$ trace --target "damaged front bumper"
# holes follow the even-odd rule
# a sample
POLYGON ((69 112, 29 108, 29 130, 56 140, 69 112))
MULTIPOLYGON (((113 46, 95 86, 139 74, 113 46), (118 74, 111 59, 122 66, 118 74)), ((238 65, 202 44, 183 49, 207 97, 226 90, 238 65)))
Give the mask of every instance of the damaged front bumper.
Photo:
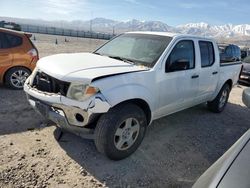
POLYGON ((98 116, 103 113, 106 113, 111 107, 110 105, 100 93, 94 96, 83 102, 73 100, 61 95, 52 93, 43 92, 31 87, 28 80, 24 86, 24 91, 26 92, 29 103, 33 106, 33 108, 46 118, 54 122, 61 128, 67 130, 85 138, 92 139, 94 129, 88 128, 87 124, 88 125, 95 121, 98 116))

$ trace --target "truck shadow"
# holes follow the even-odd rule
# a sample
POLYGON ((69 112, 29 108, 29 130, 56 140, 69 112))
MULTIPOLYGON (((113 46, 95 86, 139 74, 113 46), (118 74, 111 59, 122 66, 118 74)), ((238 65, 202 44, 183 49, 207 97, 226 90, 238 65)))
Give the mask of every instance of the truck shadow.
POLYGON ((198 177, 227 150, 244 132, 250 128, 250 120, 249 118, 250 110, 243 106, 229 103, 224 112, 220 114, 210 113, 203 104, 184 111, 163 118, 156 121, 150 126, 142 144, 134 154, 126 159, 119 161, 112 161, 98 153, 92 141, 82 139, 69 133, 64 134, 59 144, 64 151, 74 160, 88 173, 92 175, 99 181, 105 183, 109 187, 168 187, 191 187, 198 177))
POLYGON ((35 111, 29 104, 27 101, 24 91, 18 90, 12 90, 0 85, 0 135, 12 134, 13 133, 23 132, 29 130, 39 129, 43 127, 46 123, 46 121, 38 114, 35 111))
MULTIPOLYGON (((244 106, 229 103, 224 112, 220 114, 215 114, 208 111, 203 104, 190 109, 165 117, 156 121, 149 127, 143 143, 133 155, 121 161, 111 161, 102 155, 98 153, 92 141, 82 139, 71 134, 67 133, 62 137, 59 143, 62 149, 88 173, 92 175, 101 182, 105 182, 108 187, 191 187, 197 178, 214 162, 250 127, 249 110, 244 106)), ((30 130, 43 128, 44 120, 30 106, 23 91, 15 91, 0 86, 0 135, 22 132, 30 130)))

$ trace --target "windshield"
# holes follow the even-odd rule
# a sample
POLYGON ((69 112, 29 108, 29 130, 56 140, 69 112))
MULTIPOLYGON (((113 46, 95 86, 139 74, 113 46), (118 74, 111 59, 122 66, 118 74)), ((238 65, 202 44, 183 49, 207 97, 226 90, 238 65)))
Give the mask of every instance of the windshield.
POLYGON ((126 33, 128 34, 123 34, 115 38, 109 42, 107 43, 96 51, 94 53, 107 56, 121 60, 123 60, 129 63, 133 63, 137 65, 142 65, 150 67, 153 67, 172 39, 171 37, 156 35, 142 34, 138 34, 126 33))

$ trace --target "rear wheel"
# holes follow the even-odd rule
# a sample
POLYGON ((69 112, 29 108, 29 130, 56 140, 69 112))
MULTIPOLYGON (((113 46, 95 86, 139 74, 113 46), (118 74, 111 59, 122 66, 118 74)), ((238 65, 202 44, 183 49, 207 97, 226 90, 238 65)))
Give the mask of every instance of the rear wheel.
POLYGON ((120 160, 127 157, 133 153, 138 148, 142 141, 144 137, 146 130, 147 124, 146 117, 142 109, 136 105, 132 104, 125 104, 112 108, 108 113, 102 115, 97 124, 95 131, 95 144, 99 152, 103 153, 109 158, 113 160, 120 160))
POLYGON ((5 80, 5 84, 9 87, 13 89, 14 89, 18 90, 23 89, 24 84, 26 80, 30 75, 31 73, 27 68, 21 67, 15 67, 11 69, 6 73, 5 80))
POLYGON ((218 113, 222 112, 224 109, 228 101, 229 96, 231 89, 229 85, 230 84, 225 84, 222 88, 217 96, 214 100, 207 103, 208 108, 213 112, 218 113))

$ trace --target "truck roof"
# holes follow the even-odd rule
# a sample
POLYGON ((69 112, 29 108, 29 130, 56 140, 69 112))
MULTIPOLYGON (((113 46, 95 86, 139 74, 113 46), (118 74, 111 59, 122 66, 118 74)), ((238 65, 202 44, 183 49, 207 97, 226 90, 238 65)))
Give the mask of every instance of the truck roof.
POLYGON ((126 32, 128 33, 143 34, 155 35, 166 36, 174 38, 182 38, 189 37, 199 39, 213 40, 212 38, 199 36, 186 34, 175 33, 169 32, 160 32, 144 31, 135 31, 131 32, 126 32))

